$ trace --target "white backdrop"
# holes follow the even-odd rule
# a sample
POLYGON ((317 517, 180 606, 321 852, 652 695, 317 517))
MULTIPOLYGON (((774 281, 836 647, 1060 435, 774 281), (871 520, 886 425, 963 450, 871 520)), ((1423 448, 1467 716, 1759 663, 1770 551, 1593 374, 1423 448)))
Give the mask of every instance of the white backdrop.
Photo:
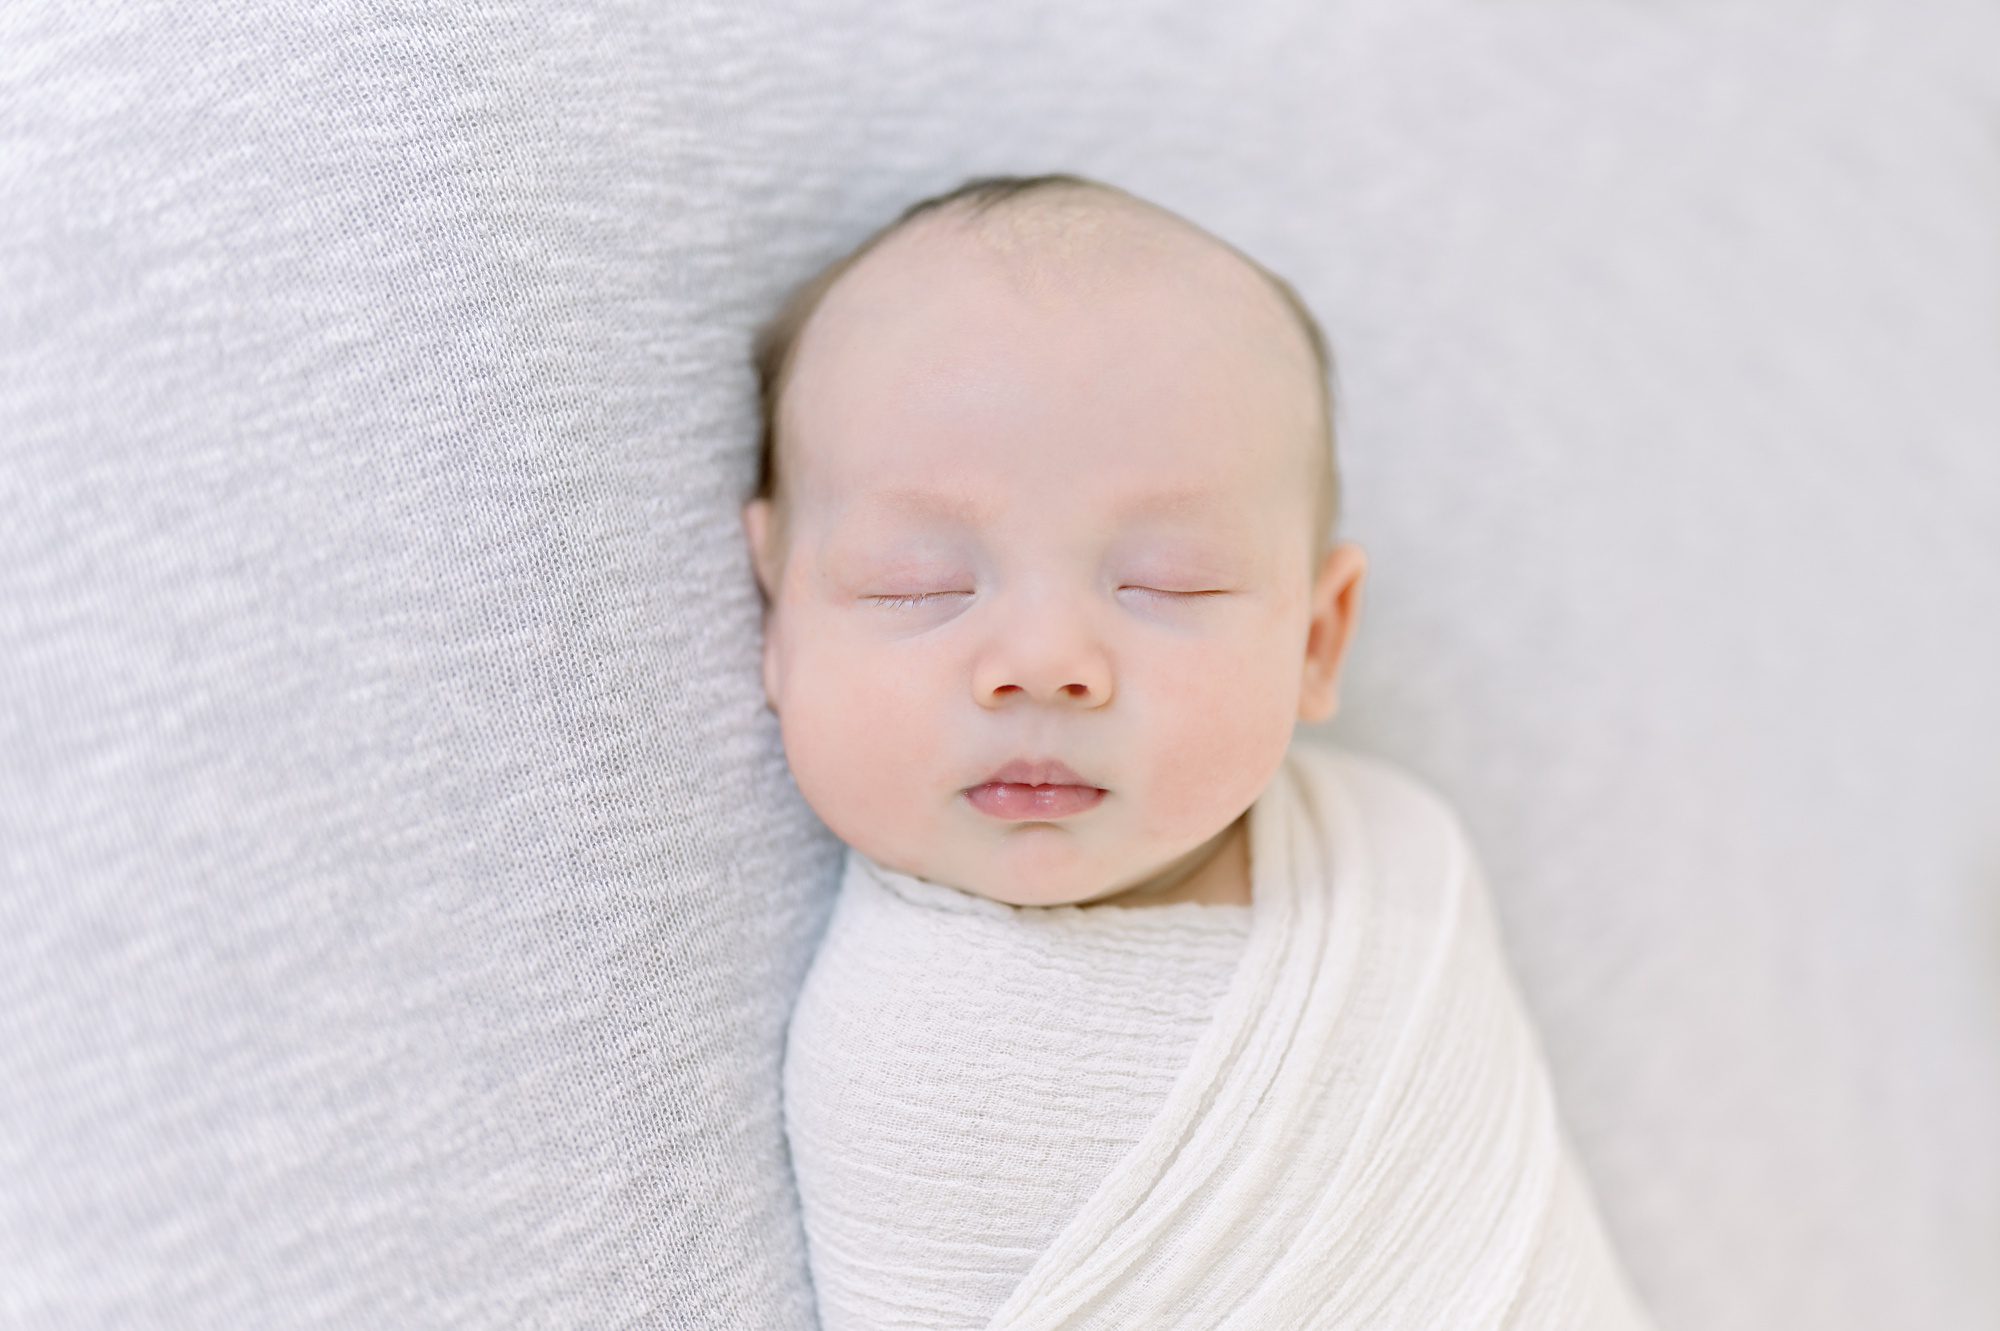
MULTIPOLYGON (((1352 532, 1373 554, 1375 575, 1336 732, 1413 765, 1458 798, 1482 847, 1567 1112, 1643 1293, 1671 1328, 2000 1326, 2000 698, 2000 34, 1921 7, 1803 9, 1422 5, 1336 31, 1325 83, 1267 155, 1310 159, 1330 210, 1266 220, 1279 261, 1301 269, 1343 355, 1352 532)), ((1218 225, 1241 231, 1253 210, 1210 211, 1218 225)))

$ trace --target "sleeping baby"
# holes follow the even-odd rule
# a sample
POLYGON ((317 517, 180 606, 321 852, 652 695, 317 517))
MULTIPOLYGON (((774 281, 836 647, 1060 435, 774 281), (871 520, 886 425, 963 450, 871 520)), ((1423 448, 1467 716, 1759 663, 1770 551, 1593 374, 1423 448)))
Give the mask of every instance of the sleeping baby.
POLYGON ((915 205, 798 290, 757 341, 765 426, 762 475, 742 518, 765 610, 762 682, 800 795, 847 848, 834 907, 787 1030, 782 1106, 821 1321, 826 1328, 1646 1328, 1563 1127, 1542 1053, 1507 965, 1476 854, 1443 797, 1402 769, 1296 728, 1332 718, 1367 563, 1359 546, 1332 538, 1339 510, 1328 347, 1305 305, 1281 278, 1180 216, 1098 181, 1058 175, 982 179, 915 205))

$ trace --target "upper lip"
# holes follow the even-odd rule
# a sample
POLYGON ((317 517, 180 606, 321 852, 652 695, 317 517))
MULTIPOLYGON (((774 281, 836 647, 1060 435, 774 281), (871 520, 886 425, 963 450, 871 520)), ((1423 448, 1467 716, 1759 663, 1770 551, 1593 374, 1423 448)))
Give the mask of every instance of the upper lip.
POLYGON ((1033 785, 1067 785, 1100 788, 1062 763, 1052 759, 1014 759, 988 776, 985 782, 1033 785))

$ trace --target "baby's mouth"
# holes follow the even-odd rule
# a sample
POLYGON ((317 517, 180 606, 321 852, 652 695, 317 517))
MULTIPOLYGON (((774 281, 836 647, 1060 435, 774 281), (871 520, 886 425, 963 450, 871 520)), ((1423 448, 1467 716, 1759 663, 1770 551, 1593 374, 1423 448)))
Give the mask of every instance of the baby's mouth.
POLYGON ((971 788, 964 792, 969 803, 979 811, 995 818, 1011 821, 1060 819, 1079 814, 1097 806, 1107 793, 1104 789, 1088 785, 1056 784, 1034 785, 1010 782, 989 782, 971 788))

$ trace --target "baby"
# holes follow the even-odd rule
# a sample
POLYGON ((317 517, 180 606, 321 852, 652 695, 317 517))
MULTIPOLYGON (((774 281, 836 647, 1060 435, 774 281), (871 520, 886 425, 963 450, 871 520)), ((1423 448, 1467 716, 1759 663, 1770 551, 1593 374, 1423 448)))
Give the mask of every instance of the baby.
POLYGON ((768 603, 763 678, 799 791, 835 835, 878 862, 1013 905, 1248 902, 1244 812, 1273 776, 1298 723, 1331 717, 1366 561, 1358 545, 1330 543, 1337 498, 1323 339, 1289 286, 1191 225, 1112 188, 1061 178, 974 186, 917 207, 801 291, 761 344, 768 418, 764 476, 743 517, 768 603))
POLYGON ((1397 769, 1295 732, 1333 716, 1366 568, 1363 550, 1332 538, 1339 507, 1328 346, 1306 306, 1281 278, 1183 218, 1101 182, 1058 175, 983 179, 914 206, 798 291, 757 342, 766 426, 761 480, 742 517, 766 613, 762 681, 798 791, 849 849, 834 912, 788 1029, 783 1105, 824 1326, 1642 1327, 1569 1150, 1459 822, 1436 794, 1397 769))

